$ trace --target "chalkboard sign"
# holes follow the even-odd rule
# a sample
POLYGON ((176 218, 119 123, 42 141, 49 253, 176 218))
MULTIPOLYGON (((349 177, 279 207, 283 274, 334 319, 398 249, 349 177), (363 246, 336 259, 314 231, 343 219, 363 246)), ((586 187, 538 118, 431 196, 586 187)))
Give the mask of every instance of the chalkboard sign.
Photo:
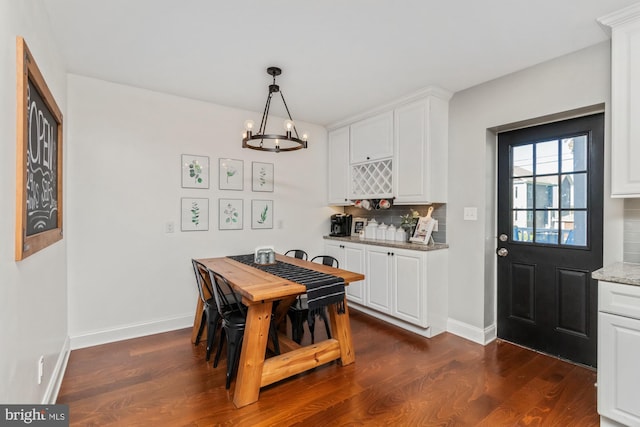
POLYGON ((17 123, 17 177, 16 228, 16 260, 20 260, 62 239, 62 115, 53 97, 24 40, 18 36, 17 41, 17 86, 18 94, 17 123))
POLYGON ((57 176, 58 172, 57 157, 57 123, 30 79, 27 86, 28 126, 27 162, 26 203, 26 237, 45 231, 54 229, 58 227, 57 208, 58 204, 57 195, 57 176))

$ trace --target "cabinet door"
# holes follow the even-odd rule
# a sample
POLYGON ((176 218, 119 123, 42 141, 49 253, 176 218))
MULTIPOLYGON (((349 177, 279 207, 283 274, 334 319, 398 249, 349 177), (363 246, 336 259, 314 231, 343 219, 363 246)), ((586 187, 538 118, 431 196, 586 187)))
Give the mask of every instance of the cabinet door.
POLYGON ((640 110, 640 18, 639 20, 640 5, 637 4, 619 12, 615 12, 608 16, 600 19, 601 23, 612 27, 611 56, 612 71, 611 118, 611 164, 612 178, 611 191, 613 197, 640 197, 640 170, 637 166, 640 162, 640 149, 638 149, 638 140, 640 136, 640 122, 638 118, 640 110))
POLYGON ((600 312, 598 316, 598 397, 597 401, 598 411, 601 415, 614 420, 625 425, 640 425, 640 393, 636 390, 640 382, 640 370, 637 365, 640 358, 640 320, 600 312))
POLYGON ((394 111, 394 138, 395 142, 393 178, 395 199, 394 204, 430 203, 435 202, 446 202, 447 198, 448 126, 448 101, 433 96, 398 108, 394 111))
POLYGON ((366 278, 368 286, 367 293, 367 306, 373 309, 386 313, 391 313, 391 269, 390 252, 385 247, 369 247, 366 251, 366 270, 367 268, 366 278))
MULTIPOLYGON (((344 256, 345 262, 343 268, 349 271, 365 274, 365 251, 363 246, 344 245, 344 256)), ((366 281, 358 281, 350 284, 346 287, 346 291, 348 299, 357 303, 366 304, 365 294, 366 292, 366 281)))
POLYGON ((349 205, 350 201, 347 197, 348 190, 349 150, 349 126, 331 131, 328 135, 328 203, 331 205, 349 205))
POLYGON ((352 124, 350 128, 350 157, 351 163, 357 163, 393 157, 393 112, 390 111, 352 124))
MULTIPOLYGON (((365 251, 364 246, 338 242, 334 241, 327 241, 325 244, 325 253, 332 256, 338 260, 340 268, 358 273, 365 274, 365 251)), ((365 295, 366 289, 365 281, 361 281, 350 283, 346 288, 346 292, 348 300, 364 305, 366 304, 365 295)))
POLYGON ((392 314, 396 317, 406 321, 423 327, 427 326, 427 322, 424 298, 426 290, 426 276, 424 255, 410 251, 403 251, 395 249, 391 257, 393 265, 392 272, 392 278, 393 300, 394 304, 392 314))

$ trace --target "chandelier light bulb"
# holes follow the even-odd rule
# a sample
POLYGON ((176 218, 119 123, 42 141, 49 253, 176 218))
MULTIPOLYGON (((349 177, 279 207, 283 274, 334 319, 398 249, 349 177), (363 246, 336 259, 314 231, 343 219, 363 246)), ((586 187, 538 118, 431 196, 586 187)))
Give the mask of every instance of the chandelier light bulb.
POLYGON ((301 139, 304 141, 307 141, 308 139, 308 134, 307 132, 303 132, 301 139))
POLYGON ((293 130, 294 126, 294 122, 291 120, 285 120, 284 123, 284 127, 287 132, 291 132, 293 130))
POLYGON ((280 142, 279 139, 276 139, 275 142, 275 146, 278 147, 279 147, 280 142))
POLYGON ((253 120, 248 120, 244 122, 245 128, 245 129, 249 131, 253 130, 254 124, 255 124, 253 120))

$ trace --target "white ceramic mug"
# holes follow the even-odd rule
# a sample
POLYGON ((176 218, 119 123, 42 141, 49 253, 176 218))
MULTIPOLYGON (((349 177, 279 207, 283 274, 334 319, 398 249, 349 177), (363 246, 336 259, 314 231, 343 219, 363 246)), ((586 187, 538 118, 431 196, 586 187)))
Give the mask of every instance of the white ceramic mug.
POLYGON ((362 200, 360 206, 361 207, 367 210, 371 210, 371 203, 370 201, 365 199, 366 200, 362 200))
POLYGON ((383 209, 386 209, 390 208, 391 204, 387 199, 381 199, 379 202, 379 207, 383 209))

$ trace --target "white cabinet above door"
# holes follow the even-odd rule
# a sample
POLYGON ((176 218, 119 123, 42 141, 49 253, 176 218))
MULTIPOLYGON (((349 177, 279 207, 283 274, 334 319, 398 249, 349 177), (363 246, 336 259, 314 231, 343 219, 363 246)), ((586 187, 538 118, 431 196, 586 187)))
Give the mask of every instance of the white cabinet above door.
POLYGON ((350 159, 350 163, 359 163, 393 157, 393 112, 389 111, 354 123, 350 127, 351 132, 350 159))

